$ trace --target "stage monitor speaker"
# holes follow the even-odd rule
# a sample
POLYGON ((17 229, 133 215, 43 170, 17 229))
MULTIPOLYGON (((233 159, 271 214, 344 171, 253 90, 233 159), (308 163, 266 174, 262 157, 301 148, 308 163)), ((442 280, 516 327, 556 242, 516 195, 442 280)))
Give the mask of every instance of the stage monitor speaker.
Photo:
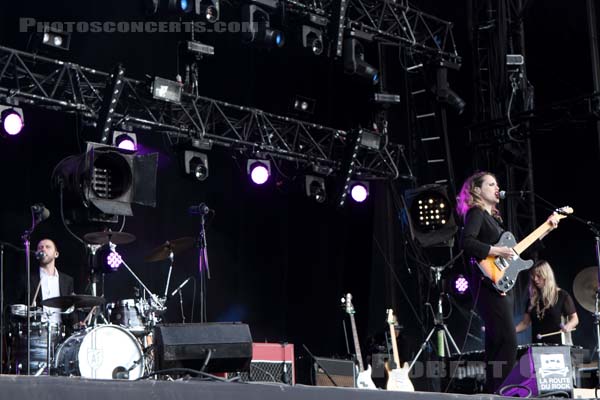
POLYGON ((204 371, 209 372, 223 372, 248 371, 249 365, 252 358, 252 339, 248 325, 240 323, 191 323, 187 324, 168 324, 156 325, 154 329, 154 336, 156 361, 158 370, 173 368, 189 368, 199 370, 205 366, 204 371))
POLYGON ((329 386, 352 387, 356 387, 356 367, 354 361, 350 360, 333 359, 327 358, 315 357, 314 370, 314 381, 317 386, 329 386))
POLYGON ((568 394, 572 399, 573 393, 573 379, 570 346, 531 346, 521 358, 499 389, 499 394, 506 396, 528 397, 528 392, 524 387, 528 388, 531 392, 531 397, 546 396, 550 393, 562 392, 568 394))

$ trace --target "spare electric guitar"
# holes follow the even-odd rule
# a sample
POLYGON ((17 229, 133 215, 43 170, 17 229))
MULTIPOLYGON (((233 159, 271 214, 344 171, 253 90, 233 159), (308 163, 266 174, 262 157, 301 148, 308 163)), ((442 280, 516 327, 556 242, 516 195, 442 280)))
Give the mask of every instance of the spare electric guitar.
MULTIPOLYGON (((507 231, 503 233, 500 239, 494 246, 504 246, 514 249, 515 255, 512 259, 508 259, 500 257, 489 256, 485 259, 480 261, 478 265, 482 273, 492 281, 494 287, 501 292, 506 292, 512 289, 515 284, 519 272, 529 269, 533 265, 533 261, 520 259, 520 254, 524 251, 543 235, 552 229, 550 222, 546 221, 521 241, 517 243, 513 234, 507 231)), ((565 218, 574 212, 571 207, 563 207, 555 211, 559 219, 565 218)))
POLYGON ((394 366, 393 367, 386 363, 386 369, 388 373, 388 378, 386 386, 386 389, 392 391, 414 391, 414 387, 408 375, 409 369, 409 365, 405 362, 402 368, 400 368, 400 361, 395 329, 396 319, 392 309, 387 309, 387 321, 389 325, 391 342, 392 344, 394 366))
POLYGON ((352 331, 359 372, 356 381, 356 387, 363 389, 377 389, 371 377, 371 367, 369 364, 365 370, 361 353, 360 347, 354 315, 355 311, 352 302, 352 296, 349 292, 342 300, 342 304, 350 317, 352 331))

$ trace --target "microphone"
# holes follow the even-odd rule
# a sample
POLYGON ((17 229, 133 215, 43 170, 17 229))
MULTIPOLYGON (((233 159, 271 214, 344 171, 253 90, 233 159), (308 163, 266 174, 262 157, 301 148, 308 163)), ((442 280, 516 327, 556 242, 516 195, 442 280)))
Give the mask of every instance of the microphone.
POLYGON ((118 366, 113 370, 112 374, 112 378, 115 379, 129 379, 129 371, 122 366, 118 366))
POLYGON ((40 222, 45 220, 50 217, 50 212, 42 203, 38 203, 31 206, 32 213, 33 212, 36 217, 40 222))
POLYGON ((188 210, 190 214, 206 215, 211 211, 208 206, 204 203, 200 203, 199 205, 194 205, 189 207, 188 210))
POLYGON ((46 256, 46 253, 43 251, 39 251, 35 252, 35 258, 38 260, 40 260, 46 256))
POLYGON ((193 277, 189 277, 173 291, 170 295, 170 297, 172 297, 184 287, 192 278, 193 277))
POLYGON ((503 190, 499 192, 499 197, 500 199, 504 199, 508 197, 514 197, 512 196, 520 197, 524 197, 525 194, 528 194, 532 192, 530 191, 505 191, 503 190))

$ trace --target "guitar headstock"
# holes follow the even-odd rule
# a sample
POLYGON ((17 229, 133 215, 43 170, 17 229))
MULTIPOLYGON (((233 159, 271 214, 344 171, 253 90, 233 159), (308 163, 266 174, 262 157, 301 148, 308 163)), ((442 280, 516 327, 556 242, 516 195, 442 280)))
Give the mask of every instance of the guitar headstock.
POLYGON ((387 309, 387 323, 390 325, 394 326, 396 323, 396 317, 395 317, 393 309, 387 309))
POLYGON ((342 306, 348 314, 354 314, 355 312, 352 302, 352 295, 348 292, 341 300, 342 306))
POLYGON ((574 211, 572 207, 568 206, 564 206, 564 207, 559 208, 554 211, 559 219, 565 218, 569 215, 571 215, 574 211))

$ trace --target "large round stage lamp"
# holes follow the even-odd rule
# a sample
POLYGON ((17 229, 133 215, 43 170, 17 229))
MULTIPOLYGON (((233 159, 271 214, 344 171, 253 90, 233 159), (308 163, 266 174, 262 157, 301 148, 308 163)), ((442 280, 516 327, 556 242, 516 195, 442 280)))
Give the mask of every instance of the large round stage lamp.
POLYGON ((305 183, 306 195, 318 203, 323 203, 326 199, 326 191, 325 182, 324 178, 318 176, 308 175, 305 178, 305 183))
POLYGON ((2 106, 0 106, 0 118, 2 135, 8 137, 13 137, 19 134, 23 130, 24 126, 24 122, 23 113, 22 109, 2 106))
POLYGON ((75 200, 83 205, 87 212, 89 218, 95 220, 111 220, 111 216, 121 215, 126 216, 133 215, 131 203, 154 207, 156 203, 156 178, 158 153, 136 155, 113 146, 88 142, 86 152, 80 155, 68 157, 61 161, 56 167, 53 176, 53 183, 60 188, 66 195, 67 200, 75 200))
POLYGON ((131 152, 137 151, 137 138, 136 134, 130 132, 114 131, 113 134, 113 145, 120 149, 131 152))
POLYGON ((350 195, 353 200, 358 203, 363 203, 368 198, 369 194, 369 186, 367 182, 357 181, 353 181, 355 182, 350 182, 349 189, 350 195))
POLYGON ((257 185, 262 185, 266 183, 269 179, 271 174, 270 162, 267 160, 250 159, 247 163, 247 172, 250 177, 252 182, 257 185))
POLYGON ((209 174, 208 158, 206 154, 193 151, 187 151, 187 149, 184 153, 184 166, 186 174, 190 175, 199 181, 203 181, 207 179, 209 174))
POLYGON ((408 190, 405 193, 405 200, 408 211, 410 227, 413 238, 417 240, 423 247, 438 246, 447 246, 452 247, 453 243, 454 235, 457 229, 453 213, 453 206, 447 195, 446 187, 436 184, 431 185, 426 185, 416 189, 408 190))

